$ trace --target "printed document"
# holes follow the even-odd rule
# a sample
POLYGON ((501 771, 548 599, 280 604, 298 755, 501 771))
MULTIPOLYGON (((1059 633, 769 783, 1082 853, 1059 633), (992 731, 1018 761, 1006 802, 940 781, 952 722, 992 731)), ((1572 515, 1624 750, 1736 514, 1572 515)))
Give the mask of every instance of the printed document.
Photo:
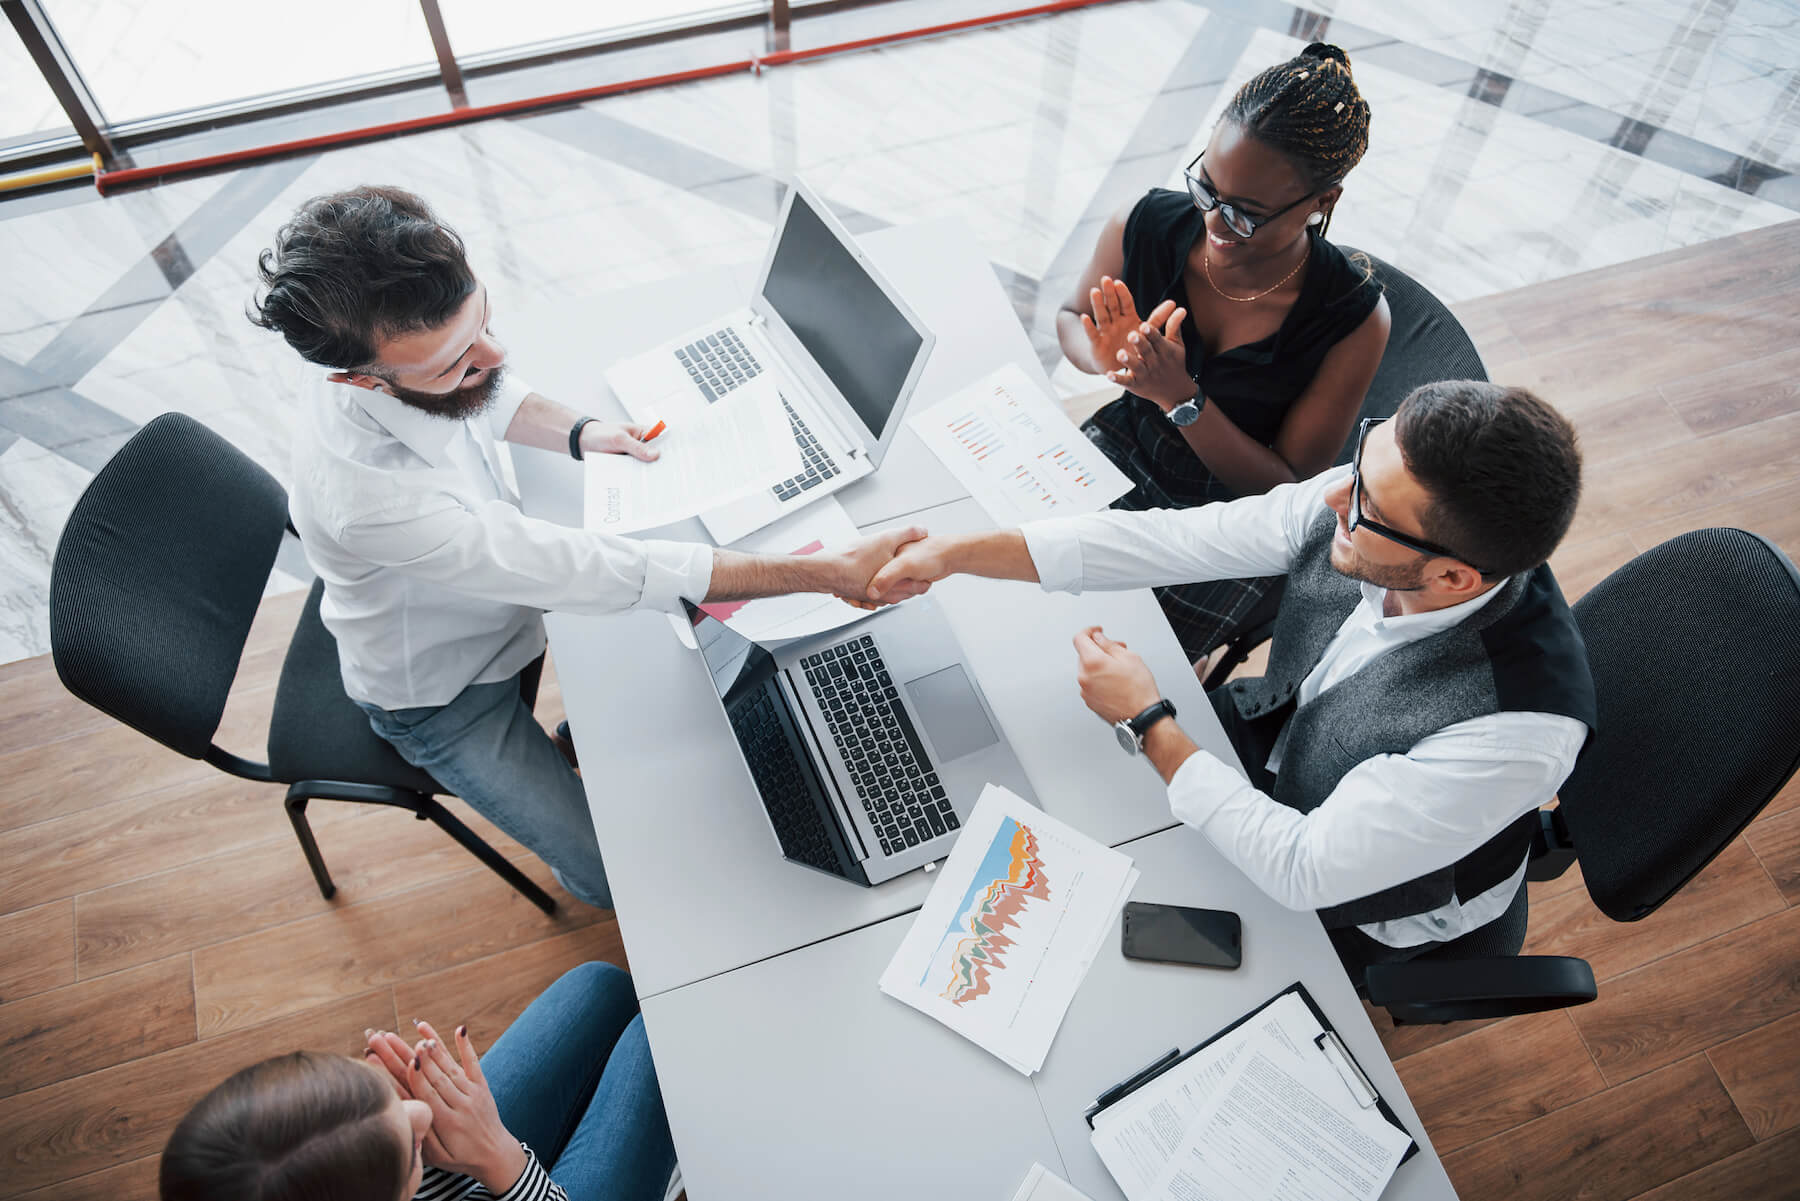
POLYGON ((1141 1088, 1096 1115, 1091 1142, 1104 1163, 1130 1201, 1152 1196, 1151 1186, 1180 1147, 1184 1134, 1205 1108, 1246 1047, 1275 1045, 1297 1056, 1316 1051, 1312 1039, 1324 1030, 1300 996, 1291 992, 1277 999, 1235 1030, 1182 1061, 1141 1088))
POLYGON ((1097 512, 1131 489, 1130 481, 1095 447, 1049 395, 1014 364, 1008 364, 983 379, 909 418, 907 422, 997 524, 1005 529, 1030 520, 1097 512))
POLYGON ((784 411, 763 388, 742 387, 702 410, 685 411, 654 444, 660 459, 647 463, 623 454, 593 454, 586 458, 584 527, 593 531, 621 534, 652 528, 693 516, 768 487, 800 471, 801 456, 784 411))
MULTIPOLYGON (((871 615, 826 593, 798 593, 785 596, 703 604, 699 607, 744 637, 762 644, 814 635, 867 617, 871 615)), ((789 514, 732 545, 734 550, 774 555, 806 555, 839 550, 857 541, 861 535, 838 501, 827 497, 789 514)))
POLYGON ((1027 1075, 1040 1069, 1074 994, 1109 934, 1139 873, 1129 858, 1056 820, 1003 787, 989 784, 976 804, 913 925, 879 981, 882 991, 934 1018, 1027 1075))
POLYGON ((1306 1057, 1272 1041, 1248 1048, 1236 1058, 1196 1120, 1188 1128, 1175 1154, 1146 1194, 1158 1201, 1238 1201, 1250 1197, 1294 1201, 1377 1201, 1411 1141, 1376 1109, 1343 1101, 1343 1080, 1322 1056, 1306 1057))

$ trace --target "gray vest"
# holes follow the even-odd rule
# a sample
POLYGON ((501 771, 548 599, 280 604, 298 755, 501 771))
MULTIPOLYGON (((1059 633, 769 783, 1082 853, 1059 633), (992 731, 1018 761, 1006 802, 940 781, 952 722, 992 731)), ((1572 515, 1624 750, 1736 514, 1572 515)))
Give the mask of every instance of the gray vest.
MULTIPOLYGON (((1424 738, 1454 723, 1503 711, 1545 712, 1573 717, 1595 728, 1593 684, 1579 631, 1547 565, 1510 579, 1488 603, 1456 626, 1386 653, 1307 703, 1290 709, 1273 799, 1303 813, 1319 807, 1354 766, 1374 756, 1405 753, 1424 738)), ((1291 707, 1300 685, 1317 665, 1342 623, 1362 600, 1359 584, 1334 570, 1329 558, 1337 516, 1328 510, 1320 515, 1291 566, 1264 676, 1226 685, 1238 713, 1247 719, 1267 718, 1291 707)), ((1319 913, 1327 927, 1358 925, 1429 912, 1456 898, 1470 900, 1509 878, 1528 853, 1535 814, 1529 813, 1455 864, 1319 913)))

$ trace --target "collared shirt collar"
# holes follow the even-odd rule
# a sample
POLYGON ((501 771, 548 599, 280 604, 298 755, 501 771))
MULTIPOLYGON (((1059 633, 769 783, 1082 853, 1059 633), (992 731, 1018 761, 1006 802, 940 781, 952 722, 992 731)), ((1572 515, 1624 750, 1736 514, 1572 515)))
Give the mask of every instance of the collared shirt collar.
POLYGON ((1393 617, 1382 617, 1387 590, 1366 581, 1360 581, 1359 585, 1364 602, 1376 616, 1373 623, 1377 628, 1404 633, 1410 637, 1421 638, 1452 628, 1484 607, 1506 587, 1509 576, 1474 598, 1446 608, 1415 614, 1403 614, 1393 617))
POLYGON ((382 391, 357 387, 349 384, 333 384, 350 391, 352 400, 391 435, 436 468, 455 467, 449 455, 449 445, 465 422, 432 414, 382 391))

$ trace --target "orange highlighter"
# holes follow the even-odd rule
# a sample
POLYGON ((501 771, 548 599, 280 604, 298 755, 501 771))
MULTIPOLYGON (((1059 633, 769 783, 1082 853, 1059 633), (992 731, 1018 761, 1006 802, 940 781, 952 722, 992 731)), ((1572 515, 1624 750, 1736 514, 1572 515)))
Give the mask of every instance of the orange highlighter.
POLYGON ((647 443, 652 441, 665 432, 667 428, 665 420, 660 420, 642 436, 641 441, 647 443))

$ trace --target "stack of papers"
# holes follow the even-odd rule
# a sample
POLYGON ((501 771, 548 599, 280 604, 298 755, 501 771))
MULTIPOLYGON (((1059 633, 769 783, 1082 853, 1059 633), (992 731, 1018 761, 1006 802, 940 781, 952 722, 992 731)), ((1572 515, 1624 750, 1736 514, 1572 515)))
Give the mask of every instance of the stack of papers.
POLYGON ((1326 1031, 1297 993, 1287 993, 1263 1009, 1254 1018, 1096 1116, 1092 1144, 1130 1201, 1236 1201, 1250 1197, 1302 1197, 1324 1201, 1375 1201, 1412 1141, 1388 1120, 1314 1041, 1326 1031))
POLYGON ((1025 521, 1100 511, 1131 489, 1130 481, 1086 438, 1055 401, 1017 366, 1010 364, 907 419, 910 426, 998 525, 1009 528, 1025 521))
POLYGON ((667 431, 652 444, 659 453, 657 461, 645 462, 623 454, 592 454, 585 458, 584 529, 619 535, 652 528, 696 515, 767 488, 799 471, 801 456, 782 406, 771 404, 761 388, 743 386, 713 404, 671 418, 667 431))
POLYGON ((933 1017, 1026 1075, 1039 1070, 1071 1001, 1139 875, 1127 857, 1059 822, 1003 787, 989 784, 974 808, 921 911, 880 980, 881 991, 933 1017))

